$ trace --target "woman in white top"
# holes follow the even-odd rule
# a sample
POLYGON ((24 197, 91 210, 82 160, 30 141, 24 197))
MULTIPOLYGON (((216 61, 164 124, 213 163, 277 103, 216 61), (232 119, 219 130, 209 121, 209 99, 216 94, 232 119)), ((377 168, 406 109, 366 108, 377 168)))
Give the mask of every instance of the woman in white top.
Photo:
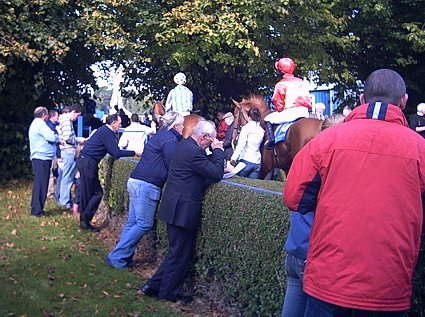
POLYGON ((238 160, 246 164, 246 167, 237 174, 239 176, 257 179, 260 171, 261 156, 260 147, 263 140, 265 131, 260 125, 260 121, 261 115, 259 109, 256 107, 249 110, 248 115, 248 123, 242 127, 237 146, 231 158, 231 164, 235 166, 238 160))

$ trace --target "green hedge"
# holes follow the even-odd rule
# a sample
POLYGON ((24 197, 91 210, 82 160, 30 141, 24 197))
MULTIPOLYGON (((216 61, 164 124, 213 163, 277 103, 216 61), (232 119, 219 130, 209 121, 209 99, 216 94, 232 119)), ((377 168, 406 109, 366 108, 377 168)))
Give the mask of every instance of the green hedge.
MULTIPOLYGON (((205 294, 214 292, 218 301, 237 309, 235 313, 244 316, 280 316, 286 280, 283 265, 285 254, 283 249, 289 225, 288 209, 283 205, 281 192, 284 182, 252 180, 243 178, 233 178, 228 181, 279 192, 279 194, 264 193, 230 184, 225 181, 211 186, 204 199, 202 227, 198 235, 195 269, 195 278, 198 290, 205 294)), ((128 177, 135 165, 135 161, 119 160, 113 163, 103 164, 104 168, 112 167, 112 176, 106 170, 102 170, 106 183, 108 204, 113 212, 121 212, 128 209, 128 196, 126 188, 128 177)), ((425 256, 422 248, 414 280, 414 295, 409 317, 425 316, 425 256)), ((163 251, 166 246, 166 234, 162 222, 158 222, 158 238, 161 242, 159 251, 163 251)))

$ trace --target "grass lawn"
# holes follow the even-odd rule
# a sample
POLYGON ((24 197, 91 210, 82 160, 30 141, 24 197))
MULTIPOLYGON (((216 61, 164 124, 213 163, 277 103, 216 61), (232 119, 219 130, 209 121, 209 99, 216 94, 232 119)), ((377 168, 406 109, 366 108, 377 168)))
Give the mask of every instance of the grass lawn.
POLYGON ((192 316, 197 314, 184 314, 172 305, 143 296, 137 289, 145 281, 131 272, 112 269, 101 262, 108 250, 108 246, 92 233, 79 230, 77 223, 69 213, 62 212, 55 202, 49 199, 46 208, 47 218, 37 218, 30 215, 31 182, 14 182, 0 188, 0 316, 25 316, 29 317, 48 316, 192 316))

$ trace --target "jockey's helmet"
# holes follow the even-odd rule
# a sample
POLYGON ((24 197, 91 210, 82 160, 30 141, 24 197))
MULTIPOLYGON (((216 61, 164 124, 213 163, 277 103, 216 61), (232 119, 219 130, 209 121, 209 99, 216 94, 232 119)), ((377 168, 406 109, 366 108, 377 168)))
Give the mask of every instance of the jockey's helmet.
POLYGON ((296 64, 294 62, 291 58, 283 58, 281 59, 275 63, 275 67, 280 71, 283 73, 289 74, 293 74, 295 69, 296 64))
POLYGON ((177 73, 174 77, 174 82, 179 85, 181 84, 185 84, 186 82, 186 77, 184 73, 178 72, 180 73, 177 73))

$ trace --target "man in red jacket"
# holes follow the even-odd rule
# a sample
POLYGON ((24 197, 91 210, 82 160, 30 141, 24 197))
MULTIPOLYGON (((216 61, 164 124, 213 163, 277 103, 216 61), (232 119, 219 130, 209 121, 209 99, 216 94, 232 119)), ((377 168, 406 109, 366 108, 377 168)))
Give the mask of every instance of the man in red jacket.
POLYGON ((423 217, 421 194, 425 192, 425 139, 410 129, 403 113, 407 100, 405 82, 397 72, 387 69, 381 69, 372 73, 365 82, 365 89, 360 98, 361 104, 350 113, 343 124, 327 129, 312 140, 298 153, 292 164, 284 191, 284 200, 289 209, 304 213, 315 209, 314 220, 310 235, 310 245, 303 282, 305 291, 308 295, 305 317, 335 316, 404 316, 404 311, 409 310, 412 291, 412 276, 420 248, 423 217))

